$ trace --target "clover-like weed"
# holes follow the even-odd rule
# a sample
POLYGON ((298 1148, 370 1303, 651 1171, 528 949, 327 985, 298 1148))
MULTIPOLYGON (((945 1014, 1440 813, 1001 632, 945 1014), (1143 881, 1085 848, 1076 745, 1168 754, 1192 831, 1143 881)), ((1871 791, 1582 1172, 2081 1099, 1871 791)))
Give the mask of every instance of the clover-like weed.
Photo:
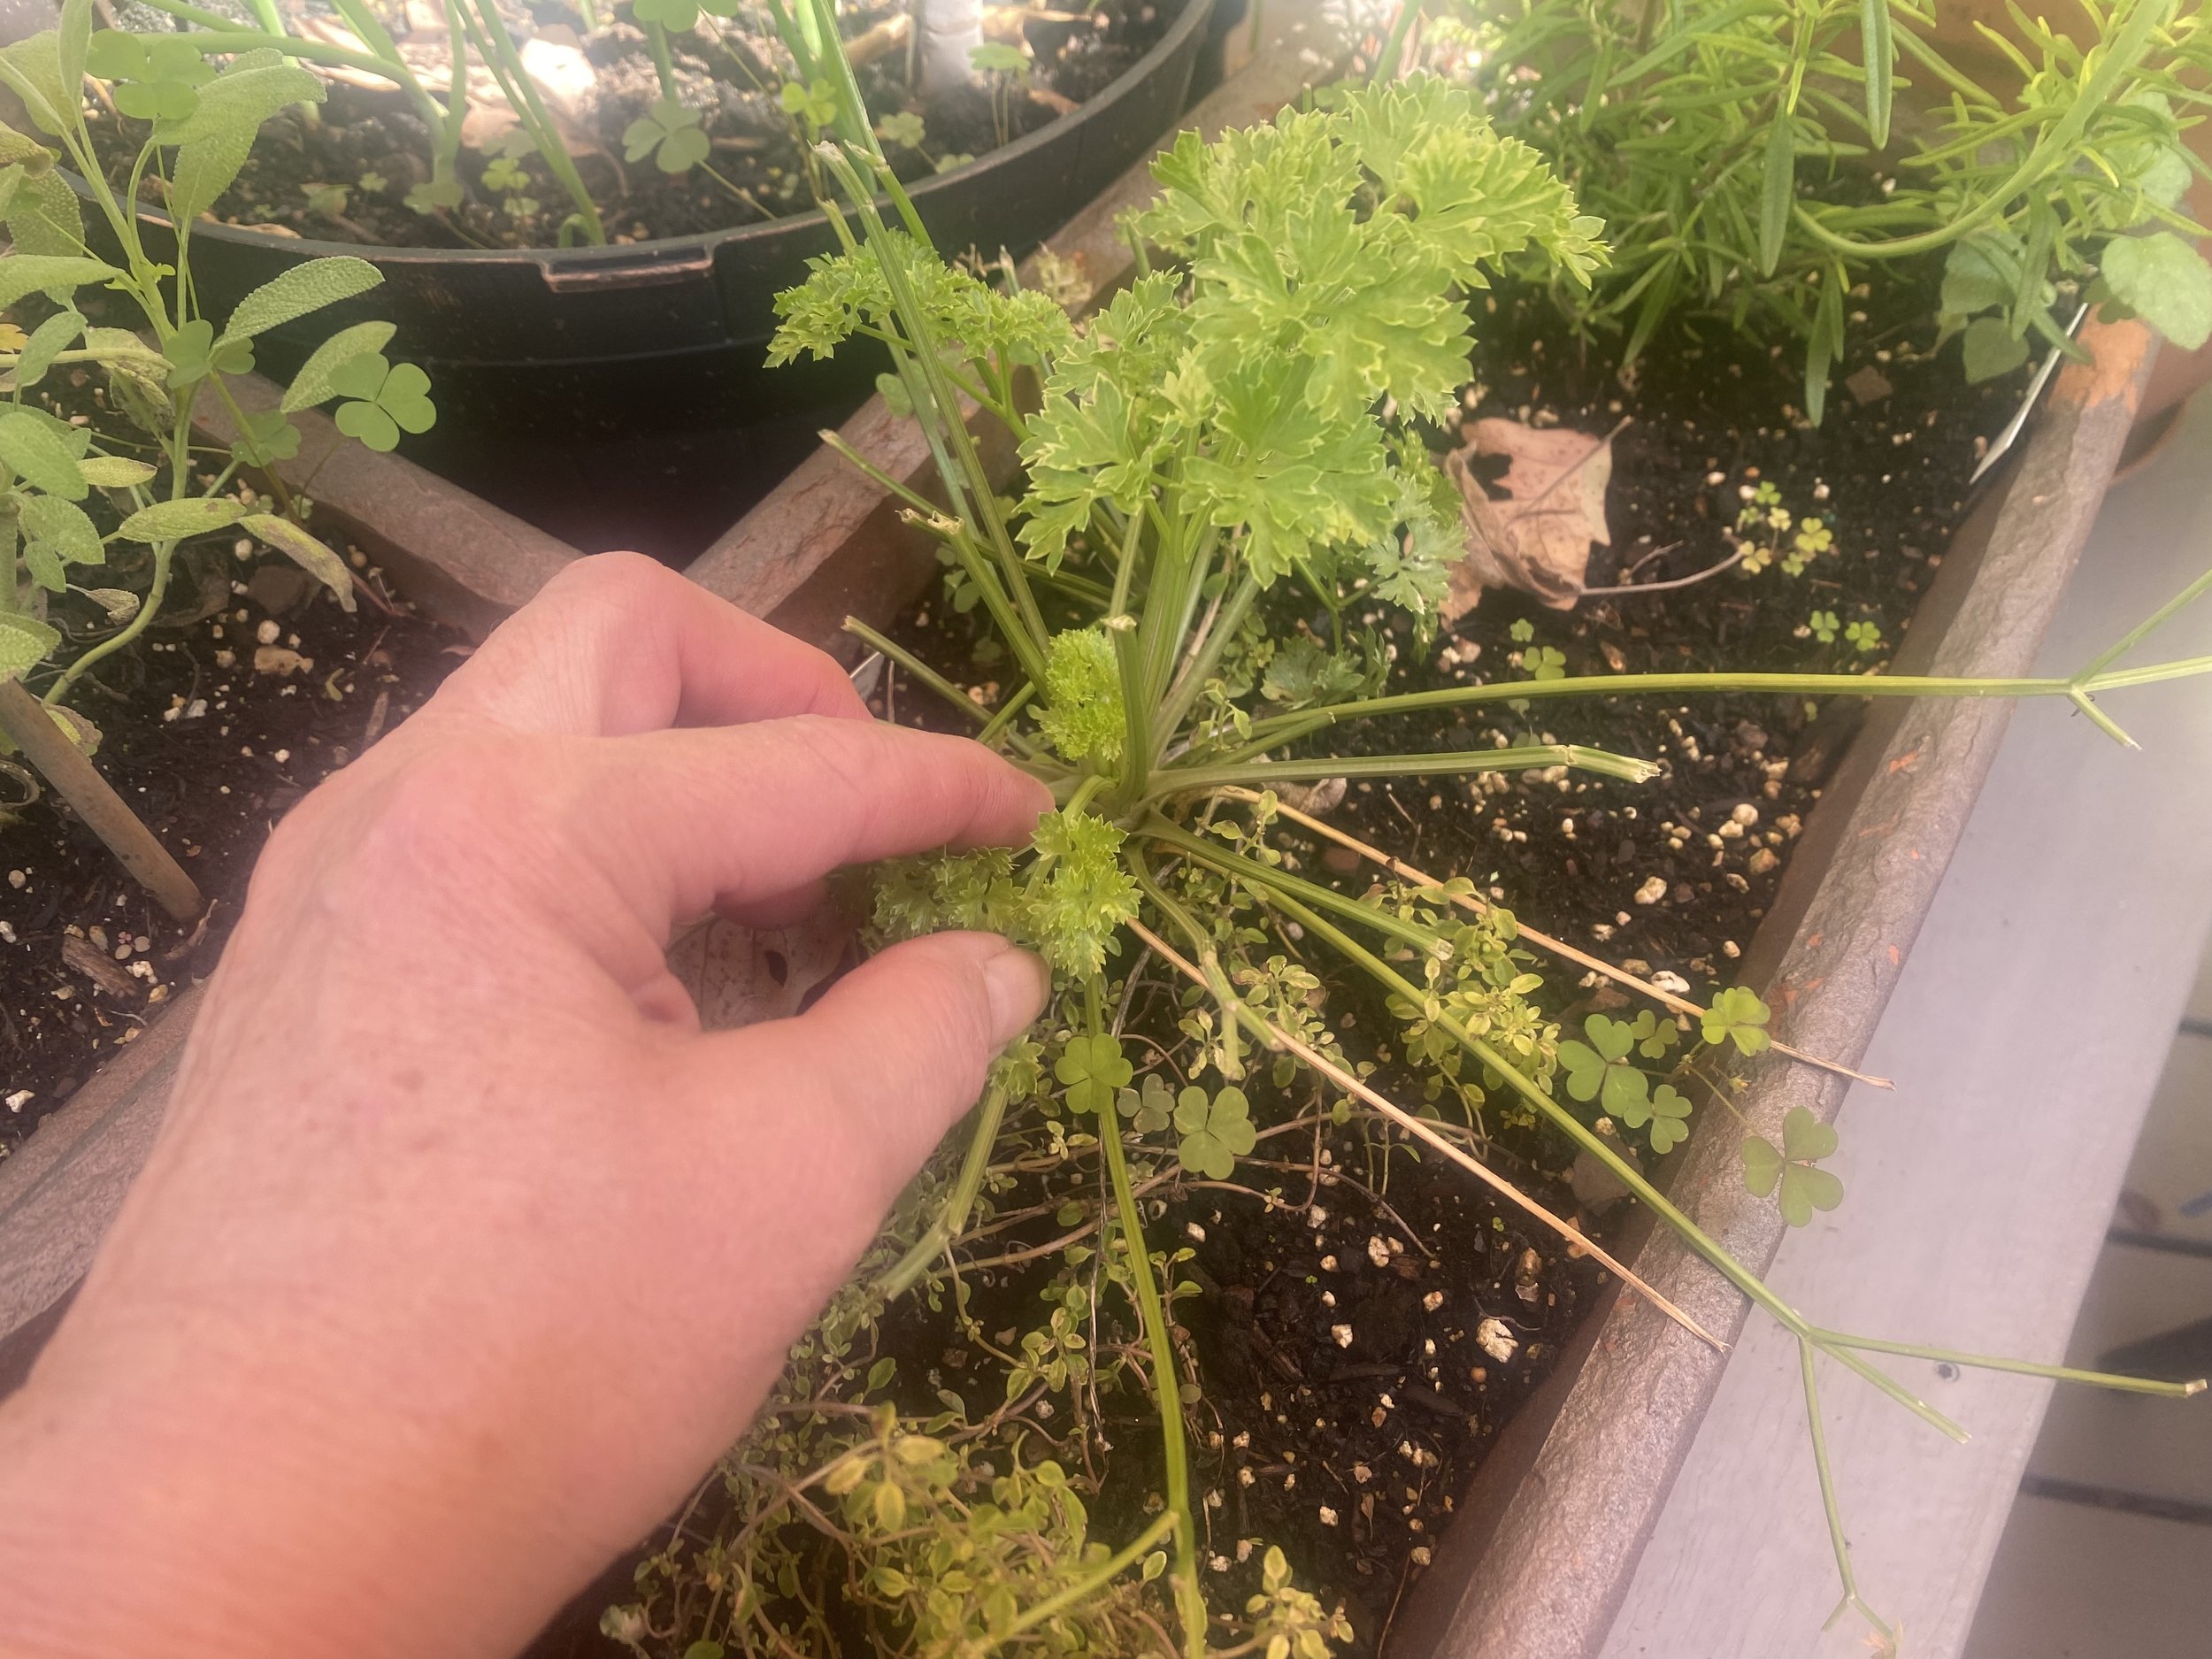
POLYGON ((380 352, 367 352, 342 364, 328 378, 332 389, 348 401, 340 405, 334 419, 338 429, 375 450, 388 452, 396 448, 401 434, 421 434, 435 423, 435 408, 429 396, 430 377, 417 365, 406 363, 393 365, 380 352))
POLYGON ((1249 1117, 1249 1102, 1241 1089, 1231 1084, 1210 1096, 1203 1087, 1190 1085, 1179 1093, 1173 1120, 1179 1135, 1177 1149, 1178 1161, 1185 1171, 1225 1181, 1233 1171, 1236 1159, 1254 1149, 1256 1133, 1249 1117))
POLYGON ((1740 1146, 1745 1187, 1756 1196, 1768 1196, 1779 1188, 1779 1207, 1786 1224, 1796 1228, 1808 1225, 1815 1210, 1832 1210, 1841 1203, 1845 1189, 1839 1177, 1816 1165, 1834 1153, 1839 1144, 1837 1132, 1802 1106, 1791 1108, 1785 1117, 1780 1148, 1764 1136, 1747 1135, 1740 1146))
POLYGON ((143 120, 181 122, 197 112, 201 88, 216 79, 217 69, 206 60, 198 43, 188 34, 137 35, 117 29, 103 29, 92 35, 85 50, 85 72, 110 83, 116 109, 122 114, 143 120))
POLYGON ((1583 1021, 1588 1044, 1571 1039, 1560 1041, 1557 1051, 1570 1095, 1581 1102, 1594 1102, 1608 1114, 1623 1118, 1646 1105, 1648 1079, 1628 1058, 1637 1041, 1631 1025, 1595 1013, 1583 1021))
POLYGON ((1124 1056, 1120 1043, 1108 1033, 1087 1034, 1078 1033, 1068 1039, 1053 1071, 1056 1077, 1065 1087, 1065 1099, 1071 1110, 1078 1113, 1110 1114, 1116 1110, 1118 1091, 1128 1085, 1133 1074, 1133 1064, 1124 1056))
POLYGON ((1705 1042, 1715 1046, 1732 1042, 1739 1053, 1748 1056, 1769 1048, 1771 1040, 1766 1028, 1771 1015, 1768 1006, 1748 987, 1734 987, 1721 990, 1701 1016, 1701 1034, 1705 1042))
POLYGON ((648 113, 629 125, 623 134, 626 159, 635 163, 650 155, 662 173, 679 175, 706 159, 711 151, 711 141, 702 126, 700 113, 670 98, 657 100, 648 113))

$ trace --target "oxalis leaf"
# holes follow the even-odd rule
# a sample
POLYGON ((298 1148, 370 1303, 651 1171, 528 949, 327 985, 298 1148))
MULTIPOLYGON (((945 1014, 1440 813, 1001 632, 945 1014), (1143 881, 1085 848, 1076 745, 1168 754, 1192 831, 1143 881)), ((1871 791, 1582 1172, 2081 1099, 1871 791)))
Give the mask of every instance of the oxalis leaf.
POLYGON ((1242 1091, 1233 1086, 1225 1087, 1210 1099, 1204 1088, 1193 1085, 1180 1091, 1173 1118, 1179 1133, 1178 1162, 1186 1171, 1224 1181, 1233 1172, 1236 1158, 1253 1150, 1257 1133, 1249 1120, 1249 1102, 1242 1091))
POLYGON ((1762 1135, 1747 1136, 1741 1148, 1746 1188, 1758 1197, 1770 1195, 1779 1187, 1779 1203, 1786 1223, 1793 1227, 1806 1226, 1815 1210, 1833 1210, 1841 1202, 1844 1190, 1840 1179, 1814 1165, 1836 1151, 1839 1141, 1833 1126, 1822 1123, 1803 1107, 1793 1107, 1785 1117, 1781 1148, 1762 1135))
POLYGON ((317 258, 291 268, 242 299, 234 310, 224 331, 227 338, 250 337, 377 287, 383 280, 380 271, 365 260, 347 256, 317 258))
POLYGON ((342 559, 326 544, 288 519, 274 514, 257 513, 244 516, 242 526, 253 535, 278 549, 324 584, 349 613, 356 608, 352 579, 342 559))
POLYGON ((159 503, 136 511, 125 519, 114 534, 120 540, 148 543, 172 541, 228 527, 245 517, 245 509, 238 501, 227 496, 206 496, 159 503))
POLYGON ((1566 1073, 1569 1095, 1581 1102, 1597 1102, 1602 1110, 1637 1127, 1648 1118, 1647 1079, 1627 1059, 1636 1040, 1631 1025, 1594 1013, 1583 1022, 1589 1045, 1568 1039, 1558 1045, 1559 1060, 1566 1073))
POLYGON ((166 382, 173 390, 188 387, 215 373, 239 375, 250 373, 255 364, 251 342, 244 339, 216 339, 212 323, 196 319, 180 326, 168 341, 163 351, 172 365, 166 382))
POLYGON ((1115 1110, 1118 1091, 1129 1083, 1134 1067, 1123 1056, 1119 1042, 1108 1034, 1089 1035, 1079 1033, 1070 1039, 1055 1067, 1055 1077, 1066 1087, 1066 1098, 1071 1110, 1079 1112, 1110 1113, 1115 1110))
POLYGON ((1761 1052, 1771 1044, 1766 1027, 1771 1014, 1766 1004, 1747 987, 1735 987, 1722 990, 1701 1016, 1701 1036, 1708 1044, 1717 1045, 1732 1041, 1740 1053, 1748 1056, 1761 1052))
POLYGON ((374 450, 387 453, 396 447, 401 433, 418 434, 428 430, 435 420, 435 408, 427 395, 430 385, 428 374, 413 364, 390 365, 380 352, 357 357, 337 367, 329 377, 333 390, 352 401, 342 404, 334 418, 338 429, 374 450))
POLYGON ((2212 337, 2212 268, 2194 249, 2170 232, 2160 231, 2148 235, 2116 238, 2106 246, 2101 257, 2101 272, 2116 297, 2183 349, 2195 349, 2212 337))

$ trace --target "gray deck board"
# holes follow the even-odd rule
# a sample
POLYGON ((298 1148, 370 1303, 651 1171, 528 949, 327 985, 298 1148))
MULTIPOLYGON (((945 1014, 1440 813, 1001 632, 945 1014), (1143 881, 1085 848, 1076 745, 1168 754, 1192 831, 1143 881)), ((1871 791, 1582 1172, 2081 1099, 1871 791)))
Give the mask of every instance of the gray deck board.
MULTIPOLYGON (((2212 917, 2212 686, 2194 682, 2117 695, 2109 706, 2144 747, 2125 752, 2056 702, 2020 710, 1869 1056, 1868 1069, 1898 1079, 1895 1094, 1855 1087, 1839 1118, 1846 1203, 1786 1242, 1770 1282, 1823 1324, 1889 1336, 2057 1361, 2064 1350, 2212 917)), ((1737 1352, 1604 1648, 1608 1657, 1864 1655, 1864 1629, 1850 1615, 1820 1632, 1838 1595, 1805 1428, 1794 1348, 1770 1322, 1755 1321, 1737 1352)), ((2045 1409, 2048 1385, 1973 1371, 1948 1380, 1924 1363, 1896 1362, 1898 1373, 1975 1432, 1956 1448, 1889 1402, 1823 1367, 1824 1416, 1863 1593, 1901 1628, 1909 1654, 1948 1656, 1960 1652, 2045 1409)), ((2212 562, 2212 402, 2195 409, 2163 454, 2112 492, 2043 654, 2044 672, 2069 672, 2212 562)), ((2212 651, 2212 605, 2164 628, 2135 660, 2212 651)), ((2212 1410, 2205 1398, 2162 1409, 2212 1410)))

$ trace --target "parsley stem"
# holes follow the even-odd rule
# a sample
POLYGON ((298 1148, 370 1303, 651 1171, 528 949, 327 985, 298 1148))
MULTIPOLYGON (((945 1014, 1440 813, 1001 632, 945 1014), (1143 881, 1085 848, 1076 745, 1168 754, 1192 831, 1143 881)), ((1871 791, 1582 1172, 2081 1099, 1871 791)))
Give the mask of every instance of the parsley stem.
MULTIPOLYGON (((1826 1447, 1824 1426, 1822 1421, 1815 1362, 1816 1342, 1809 1337, 1800 1336, 1799 1343, 1801 1378, 1810 1439, 1833 1557, 1843 1588, 1843 1599, 1835 1612, 1839 1615, 1846 1605, 1856 1609, 1888 1643, 1888 1651, 1896 1651, 1896 1632, 1863 1601, 1858 1591, 1826 1447)), ((1832 1625, 1836 1614, 1832 1614, 1828 1623, 1832 1625)))
POLYGON ((1034 682, 1025 681, 1013 694, 1006 698, 977 734, 977 741, 990 746, 1010 725, 1015 717, 1033 699, 1036 690, 1034 682))
POLYGON ((1528 770, 1563 765, 1632 783, 1647 782, 1658 770, 1652 763, 1578 745, 1547 745, 1495 749, 1424 754, 1304 757, 1276 762, 1244 762, 1179 766, 1162 770, 1154 780, 1153 798, 1235 784, 1264 788, 1271 784, 1337 777, 1354 778, 1395 777, 1528 770))
POLYGON ((864 641, 968 718, 981 724, 987 717, 975 701, 908 650, 856 617, 847 616, 842 625, 843 630, 864 641))
POLYGON ((2071 697, 2077 691, 2096 692, 2212 672, 2212 657, 2200 657, 2122 671, 2105 671, 2082 677, 1982 678, 1923 675, 1686 672, 1571 676, 1542 680, 1516 680, 1366 698, 1253 723, 1250 739, 1231 759, 1261 752, 1352 718, 1371 718, 1496 702, 1705 692, 1769 693, 1805 696, 1826 695, 1981 698, 2071 697))
POLYGON ((2177 1398, 2190 1397, 2206 1391, 2204 1379, 2174 1381, 2141 1378, 1985 1355, 1931 1346, 1874 1339, 1816 1327, 1811 1335, 1824 1346, 1924 1359, 1932 1362, 2084 1384, 2117 1391, 2177 1398))
POLYGON ((1005 1632, 1009 1638, 1037 1626, 1075 1603, 1100 1590, 1152 1549, 1169 1531, 1179 1528, 1184 1517, 1175 1511, 1162 1515, 1133 1542, 1076 1583, 1036 1603, 1022 1613, 1005 1632))
MULTIPOLYGON (((1162 1433, 1167 1509, 1176 1524, 1174 1586, 1187 1659, 1202 1659, 1206 1647, 1207 1617, 1199 1584, 1182 1404, 1172 1345, 1122 1146, 1120 1125, 1111 1102, 1101 1115, 1099 1139, 1115 1199, 1133 1291, 1147 1340, 1149 1364, 1162 1433)), ((1086 1025, 1094 1041, 1107 1038, 1100 980, 1094 975, 1086 981, 1086 1025)))
POLYGON ((994 1081, 987 1089, 976 1112, 975 1125, 952 1190, 925 1233, 900 1260, 876 1280, 875 1292, 887 1302, 909 1290, 940 1254, 946 1251, 964 1228, 978 1194, 1008 1104, 1009 1092, 1002 1084, 994 1081))

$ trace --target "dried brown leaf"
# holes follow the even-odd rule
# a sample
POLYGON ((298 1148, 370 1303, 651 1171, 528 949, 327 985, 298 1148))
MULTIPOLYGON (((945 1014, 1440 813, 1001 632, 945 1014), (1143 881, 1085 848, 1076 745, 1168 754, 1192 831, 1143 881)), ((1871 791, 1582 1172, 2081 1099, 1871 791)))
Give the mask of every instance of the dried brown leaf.
POLYGON ((1472 424, 1461 448, 1446 456, 1443 468, 1461 491, 1468 552, 1454 568, 1442 614, 1448 622, 1471 610, 1486 587, 1511 587, 1532 594, 1554 609, 1571 609, 1584 589, 1591 544, 1610 545, 1604 503, 1610 476, 1612 434, 1601 437, 1558 427, 1542 429, 1490 417, 1472 424), (1509 495, 1494 497, 1473 473, 1469 462, 1475 456, 1505 456, 1510 464, 1499 487, 1509 495))

